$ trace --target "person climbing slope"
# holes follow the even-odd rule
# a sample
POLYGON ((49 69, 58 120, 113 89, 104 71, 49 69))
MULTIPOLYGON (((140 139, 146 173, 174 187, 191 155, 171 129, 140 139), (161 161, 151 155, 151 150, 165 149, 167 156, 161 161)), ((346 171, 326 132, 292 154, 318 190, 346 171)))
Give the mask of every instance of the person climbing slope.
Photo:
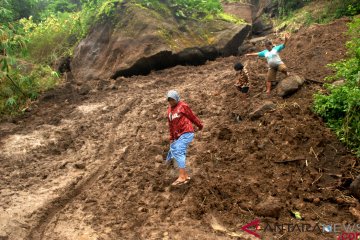
POLYGON ((257 56, 262 58, 266 58, 269 68, 266 81, 267 94, 270 94, 271 90, 271 82, 276 80, 276 76, 278 71, 282 72, 283 73, 287 76, 289 75, 287 69, 286 65, 284 64, 279 55, 279 51, 280 53, 285 47, 287 43, 289 38, 289 34, 285 34, 285 39, 284 43, 276 46, 274 46, 270 40, 266 41, 265 44, 266 49, 260 52, 247 54, 244 56, 257 56))
POLYGON ((173 159, 175 159, 178 165, 179 169, 179 178, 171 184, 174 186, 185 184, 191 180, 186 171, 186 157, 187 149, 189 145, 192 141, 194 137, 194 132, 198 130, 202 130, 203 126, 202 122, 199 119, 185 102, 181 101, 178 92, 174 90, 170 90, 167 94, 167 101, 169 102, 169 106, 167 111, 167 115, 169 127, 170 135, 170 149, 167 156, 166 161, 173 159), (199 129, 194 129, 193 124, 195 124, 199 129))

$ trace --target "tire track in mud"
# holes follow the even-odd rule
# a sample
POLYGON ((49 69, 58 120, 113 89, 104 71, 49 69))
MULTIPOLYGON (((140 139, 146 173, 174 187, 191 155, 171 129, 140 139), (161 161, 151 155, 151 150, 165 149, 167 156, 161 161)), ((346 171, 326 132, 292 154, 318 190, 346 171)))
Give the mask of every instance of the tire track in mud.
MULTIPOLYGON (((109 164, 113 159, 111 156, 114 151, 115 135, 115 130, 123 121, 126 114, 130 111, 132 107, 140 101, 140 99, 132 99, 129 103, 125 103, 124 106, 117 115, 117 120, 113 123, 111 127, 109 139, 109 143, 107 147, 105 159, 97 169, 89 175, 86 179, 71 183, 63 192, 60 196, 53 200, 38 213, 36 214, 40 215, 36 225, 30 232, 26 239, 33 240, 43 239, 47 227, 55 216, 85 190, 92 186, 99 177, 104 174, 109 164)), ((121 158, 126 157, 128 151, 126 149, 122 154, 121 158)))

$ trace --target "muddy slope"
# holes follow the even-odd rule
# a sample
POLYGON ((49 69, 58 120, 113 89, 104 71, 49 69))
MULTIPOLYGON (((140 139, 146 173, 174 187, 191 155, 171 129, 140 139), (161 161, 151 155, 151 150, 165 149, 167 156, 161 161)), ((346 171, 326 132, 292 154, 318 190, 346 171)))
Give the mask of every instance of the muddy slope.
MULTIPOLYGON (((348 186, 359 170, 357 159, 349 152, 311 111, 312 94, 322 88, 318 85, 306 83, 299 92, 287 99, 267 98, 263 95, 266 66, 263 61, 248 60, 251 77, 251 93, 248 99, 241 98, 234 86, 232 64, 240 59, 228 56, 198 67, 180 66, 118 81, 92 81, 88 89, 70 83, 41 100, 30 115, 11 123, 1 123, 0 184, 1 188, 0 223, 0 236, 10 239, 223 239, 252 239, 240 229, 243 225, 258 217, 263 223, 353 223, 358 221, 351 212, 358 202, 349 196, 348 186), (205 123, 205 129, 197 135, 188 152, 188 161, 193 181, 187 186, 180 188, 169 188, 170 183, 176 178, 176 170, 162 164, 168 148, 168 131, 166 123, 166 103, 164 97, 166 90, 177 88, 183 97, 205 123), (249 119, 249 113, 267 100, 277 106, 274 110, 255 120, 249 119), (295 220, 288 210, 300 211, 304 220, 295 220)), ((340 20, 330 25, 313 27, 295 34, 283 54, 285 61, 291 70, 312 78, 321 79, 330 73, 325 65, 344 56, 346 21, 340 20), (310 56, 313 52, 326 53, 320 60, 317 55, 310 56)), ((281 237, 285 239, 334 239, 335 235, 314 233, 260 232, 264 238, 281 237)))

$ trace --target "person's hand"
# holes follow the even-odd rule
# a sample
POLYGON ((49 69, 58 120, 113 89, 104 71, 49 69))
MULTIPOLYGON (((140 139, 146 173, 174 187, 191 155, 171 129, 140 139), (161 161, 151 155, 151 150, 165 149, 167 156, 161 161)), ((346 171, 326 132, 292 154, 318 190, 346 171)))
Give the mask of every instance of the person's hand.
POLYGON ((194 132, 197 132, 202 130, 204 128, 195 127, 194 132))
POLYGON ((284 37, 286 41, 287 40, 290 38, 290 34, 289 33, 285 33, 284 37))

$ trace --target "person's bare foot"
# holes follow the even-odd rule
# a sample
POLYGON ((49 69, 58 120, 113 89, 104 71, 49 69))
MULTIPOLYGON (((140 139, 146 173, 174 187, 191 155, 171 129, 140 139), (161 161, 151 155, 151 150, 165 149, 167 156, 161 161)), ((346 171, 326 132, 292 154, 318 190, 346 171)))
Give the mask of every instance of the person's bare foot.
POLYGON ((185 184, 189 182, 191 178, 189 176, 185 178, 182 178, 180 177, 172 183, 172 186, 177 186, 185 184))

